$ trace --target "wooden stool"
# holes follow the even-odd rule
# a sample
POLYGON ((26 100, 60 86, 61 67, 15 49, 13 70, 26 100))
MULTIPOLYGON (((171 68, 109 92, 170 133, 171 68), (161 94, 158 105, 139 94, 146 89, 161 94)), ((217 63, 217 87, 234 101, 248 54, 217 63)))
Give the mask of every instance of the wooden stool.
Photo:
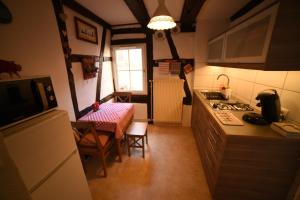
POLYGON ((144 139, 146 136, 146 142, 148 145, 147 127, 147 122, 132 122, 126 133, 127 144, 128 148, 128 155, 131 156, 130 149, 131 147, 138 148, 142 148, 143 152, 143 158, 145 157, 144 154, 144 139), (140 145, 139 141, 142 140, 142 142, 140 145))

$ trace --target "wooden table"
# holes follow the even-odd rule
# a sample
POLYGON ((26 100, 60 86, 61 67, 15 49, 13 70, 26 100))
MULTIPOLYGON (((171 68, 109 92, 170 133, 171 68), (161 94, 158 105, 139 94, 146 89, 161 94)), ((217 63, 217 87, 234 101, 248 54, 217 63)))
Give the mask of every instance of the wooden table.
POLYGON ((95 121, 96 123, 96 129, 100 131, 105 131, 114 133, 116 142, 116 146, 118 153, 120 163, 122 160, 120 142, 124 134, 131 123, 134 115, 134 105, 131 103, 104 103, 102 104, 101 104, 98 111, 94 112, 92 111, 88 113, 84 116, 79 119, 78 121, 95 121))

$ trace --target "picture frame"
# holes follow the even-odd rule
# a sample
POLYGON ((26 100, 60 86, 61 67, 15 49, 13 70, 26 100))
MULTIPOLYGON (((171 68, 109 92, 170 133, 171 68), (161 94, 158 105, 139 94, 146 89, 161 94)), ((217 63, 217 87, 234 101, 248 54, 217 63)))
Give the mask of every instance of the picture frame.
POLYGON ((98 40, 97 27, 77 17, 74 17, 75 26, 76 34, 77 39, 81 40, 95 44, 98 44, 98 40))

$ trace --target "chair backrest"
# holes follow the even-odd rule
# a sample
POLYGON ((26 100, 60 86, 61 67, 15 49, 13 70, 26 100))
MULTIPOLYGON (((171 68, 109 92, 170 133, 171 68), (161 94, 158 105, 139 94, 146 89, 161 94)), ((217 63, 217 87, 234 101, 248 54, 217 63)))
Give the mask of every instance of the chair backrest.
MULTIPOLYGON (((82 138, 87 134, 92 134, 94 139, 96 143, 96 148, 94 149, 102 150, 103 148, 96 131, 96 126, 95 122, 90 122, 86 121, 88 122, 71 122, 73 129, 74 129, 80 133, 80 138, 82 138)), ((77 143, 78 148, 80 148, 80 139, 77 143)), ((76 137, 75 135, 75 138, 77 141, 76 137)))
POLYGON ((114 94, 114 98, 115 102, 131 102, 131 98, 132 94, 131 92, 115 92, 114 94))

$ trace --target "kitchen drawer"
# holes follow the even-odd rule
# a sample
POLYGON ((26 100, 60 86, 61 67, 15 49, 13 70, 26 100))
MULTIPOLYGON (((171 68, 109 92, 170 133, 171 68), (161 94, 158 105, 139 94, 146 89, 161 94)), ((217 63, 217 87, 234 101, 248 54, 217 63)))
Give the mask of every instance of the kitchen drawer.
POLYGON ((86 179, 85 175, 83 171, 79 155, 77 151, 72 155, 70 156, 62 166, 60 166, 58 170, 53 173, 46 181, 31 194, 33 200, 60 200, 58 199, 65 200, 92 200, 91 196, 86 179))

